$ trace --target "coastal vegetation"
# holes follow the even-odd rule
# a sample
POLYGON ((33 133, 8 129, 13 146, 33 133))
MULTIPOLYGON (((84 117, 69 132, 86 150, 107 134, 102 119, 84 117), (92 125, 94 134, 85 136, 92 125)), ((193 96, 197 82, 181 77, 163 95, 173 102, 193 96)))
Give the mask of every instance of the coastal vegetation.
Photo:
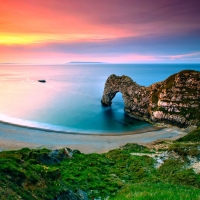
POLYGON ((198 128, 177 141, 158 141, 149 147, 130 143, 117 149, 112 150, 106 153, 99 154, 95 153, 88 154, 84 154, 77 150, 72 150, 68 148, 64 148, 59 150, 39 149, 32 149, 24 148, 20 150, 0 152, 0 195, 1 199, 75 199, 111 199, 109 200, 134 199, 138 200, 145 199, 200 199, 200 128, 198 128))

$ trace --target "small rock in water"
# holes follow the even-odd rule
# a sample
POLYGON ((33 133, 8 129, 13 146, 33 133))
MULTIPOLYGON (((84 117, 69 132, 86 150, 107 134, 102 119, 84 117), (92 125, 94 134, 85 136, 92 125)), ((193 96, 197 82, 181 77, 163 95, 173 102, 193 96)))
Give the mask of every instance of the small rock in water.
POLYGON ((38 80, 38 82, 45 83, 46 83, 46 80, 38 80))

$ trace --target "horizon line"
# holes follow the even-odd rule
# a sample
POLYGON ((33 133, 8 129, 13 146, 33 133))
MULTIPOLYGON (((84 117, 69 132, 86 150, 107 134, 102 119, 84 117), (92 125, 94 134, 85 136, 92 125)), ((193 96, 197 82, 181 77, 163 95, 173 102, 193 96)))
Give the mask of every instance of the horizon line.
POLYGON ((0 65, 62 65, 79 64, 84 64, 82 65, 87 64, 200 64, 200 62, 194 62, 196 63, 192 62, 159 62, 161 63, 155 62, 149 62, 151 63, 145 62, 120 62, 116 63, 108 62, 102 62, 96 61, 98 62, 84 61, 69 61, 71 62, 63 63, 52 63, 54 64, 50 63, 11 63, 3 62, 1 63, 0 61, 0 65))

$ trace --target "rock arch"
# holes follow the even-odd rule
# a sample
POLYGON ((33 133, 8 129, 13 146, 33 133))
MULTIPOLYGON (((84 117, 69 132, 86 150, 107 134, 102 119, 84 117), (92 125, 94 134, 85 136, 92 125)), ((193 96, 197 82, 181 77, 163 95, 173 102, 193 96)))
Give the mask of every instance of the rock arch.
POLYGON ((124 100, 124 109, 126 113, 135 118, 137 118, 144 121, 144 117, 149 117, 149 113, 146 109, 149 103, 149 96, 146 87, 141 86, 134 82, 130 77, 122 75, 123 76, 117 76, 113 74, 113 75, 109 76, 105 84, 103 96, 101 101, 103 105, 107 106, 111 106, 112 102, 112 100, 115 96, 117 92, 121 92, 124 100))
POLYGON ((160 122, 175 125, 181 127, 186 127, 191 125, 195 125, 200 123, 200 72, 192 70, 184 70, 167 78, 167 79, 161 82, 155 83, 148 87, 140 86, 129 77, 127 76, 120 76, 112 75, 107 78, 105 85, 103 95, 101 100, 102 104, 107 106, 111 106, 112 100, 115 96, 117 92, 121 92, 124 100, 124 109, 126 113, 130 116, 138 119, 147 121, 151 123, 160 122))
POLYGON ((127 87, 132 85, 133 83, 132 79, 127 76, 117 76, 113 74, 114 75, 109 76, 105 84, 104 92, 103 94, 102 101, 101 99, 102 104, 109 106, 112 104, 112 99, 115 97, 116 93, 121 92, 124 99, 125 93, 125 91, 127 87))

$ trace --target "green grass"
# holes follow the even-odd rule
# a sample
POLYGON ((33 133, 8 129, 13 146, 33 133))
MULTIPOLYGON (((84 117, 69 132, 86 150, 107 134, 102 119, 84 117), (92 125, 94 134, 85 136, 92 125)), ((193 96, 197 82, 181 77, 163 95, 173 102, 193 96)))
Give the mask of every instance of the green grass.
POLYGON ((196 157, 200 157, 200 148, 199 150, 200 145, 197 143, 198 144, 186 143, 182 143, 174 142, 173 144, 169 146, 168 151, 173 151, 175 152, 182 157, 182 159, 186 160, 187 158, 187 156, 196 157))
POLYGON ((105 154, 78 154, 74 156, 73 160, 66 160, 62 162, 61 170, 64 183, 69 187, 75 186, 84 190, 85 191, 90 191, 89 194, 91 198, 96 198, 101 197, 105 198, 111 194, 115 193, 124 186, 127 182, 135 182, 139 181, 144 180, 149 176, 151 171, 154 171, 153 164, 153 159, 149 157, 135 157, 130 155, 130 152, 136 151, 137 152, 145 152, 148 150, 146 147, 135 144, 127 144, 124 148, 112 150, 105 154))
POLYGON ((195 174, 193 170, 191 169, 186 169, 184 163, 184 162, 177 160, 173 159, 169 159, 164 162, 164 163, 158 170, 158 174, 156 175, 160 178, 158 179, 164 181, 167 183, 171 183, 180 185, 191 186, 196 187, 200 189, 200 175, 195 174))
POLYGON ((58 177, 52 176, 57 172, 51 173, 56 168, 52 166, 48 171, 42 163, 39 162, 39 157, 51 151, 46 149, 37 150, 23 149, 18 151, 10 151, 0 152, 0 193, 1 199, 19 199, 20 197, 24 199, 35 199, 35 196, 40 199, 49 199, 54 197, 58 193, 60 189, 56 186, 59 181, 58 177))
MULTIPOLYGON (((47 149, 23 149, 16 151, 8 151, 0 152, 0 193, 1 199, 44 199, 53 199, 70 191, 75 194, 78 189, 87 192, 89 199, 99 198, 104 199, 111 197, 111 199, 149 199, 162 198, 170 198, 173 194, 175 199, 188 199, 188 193, 190 193, 190 197, 194 199, 198 197, 200 186, 200 174, 195 174, 193 170, 184 168, 187 161, 170 159, 166 160, 162 166, 158 169, 154 168, 155 160, 148 156, 137 156, 131 155, 132 152, 143 153, 152 153, 152 151, 146 147, 141 145, 129 143, 121 148, 112 150, 103 154, 83 154, 75 150, 72 158, 67 157, 63 157, 64 149, 59 150, 57 158, 60 159, 60 162, 54 162, 55 160, 49 159, 48 155, 51 151, 47 149)), ((169 151, 177 151, 180 155, 191 154, 190 150, 197 147, 197 143, 195 147, 190 144, 185 145, 184 149, 180 148, 182 143, 176 142, 169 147, 169 151)), ((198 157, 198 154, 193 155, 198 157)))
POLYGON ((147 182, 145 183, 141 183, 129 184, 117 193, 116 196, 110 197, 109 200, 162 200, 199 200, 200 198, 200 191, 199 189, 191 188, 183 186, 176 185, 163 183, 155 183, 147 182))
POLYGON ((200 142, 200 127, 196 128, 198 129, 192 131, 185 136, 177 140, 179 142, 200 142))

